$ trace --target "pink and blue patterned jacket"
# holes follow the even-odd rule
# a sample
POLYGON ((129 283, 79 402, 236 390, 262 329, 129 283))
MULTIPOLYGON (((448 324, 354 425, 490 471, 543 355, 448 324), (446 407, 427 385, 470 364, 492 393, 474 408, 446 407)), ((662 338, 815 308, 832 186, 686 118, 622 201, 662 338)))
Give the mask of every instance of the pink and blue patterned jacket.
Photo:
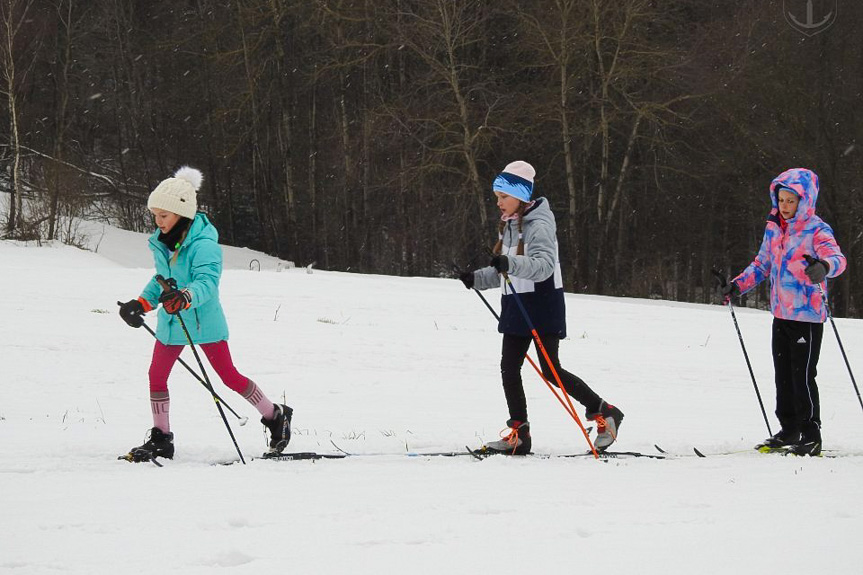
MULTIPOLYGON (((809 169, 795 168, 784 172, 771 181, 770 192, 772 206, 760 249, 755 259, 734 281, 742 293, 748 292, 769 277, 771 285, 771 309, 774 316, 783 319, 814 323, 826 322, 827 315, 818 286, 811 283, 805 274, 807 264, 803 255, 811 255, 826 262, 829 266, 828 277, 833 278, 845 271, 846 260, 835 240, 832 228, 814 213, 819 190, 818 176, 809 169), (782 224, 777 202, 778 188, 789 188, 799 196, 799 203, 796 215, 782 224)), ((826 282, 822 286, 827 291, 826 282)))

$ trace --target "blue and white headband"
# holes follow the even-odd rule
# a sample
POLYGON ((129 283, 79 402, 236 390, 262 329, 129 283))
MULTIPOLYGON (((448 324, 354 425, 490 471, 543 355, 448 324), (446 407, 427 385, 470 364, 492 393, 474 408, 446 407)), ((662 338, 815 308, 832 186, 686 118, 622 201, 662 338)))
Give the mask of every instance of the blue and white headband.
POLYGON ((503 193, 516 198, 523 202, 529 202, 533 191, 534 183, 534 179, 536 175, 536 171, 532 165, 524 161, 518 160, 509 163, 504 168, 502 172, 498 175, 493 184, 493 191, 503 193))

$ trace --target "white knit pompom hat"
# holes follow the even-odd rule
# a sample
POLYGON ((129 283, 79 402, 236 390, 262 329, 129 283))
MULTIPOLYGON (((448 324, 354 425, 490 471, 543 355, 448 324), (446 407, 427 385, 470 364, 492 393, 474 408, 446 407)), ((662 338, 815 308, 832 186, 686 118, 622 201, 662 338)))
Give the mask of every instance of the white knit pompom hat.
POLYGON ((149 196, 147 206, 149 210, 158 209, 169 211, 193 220, 197 211, 197 192, 200 188, 203 178, 202 172, 188 166, 183 166, 175 172, 174 176, 162 181, 149 196))

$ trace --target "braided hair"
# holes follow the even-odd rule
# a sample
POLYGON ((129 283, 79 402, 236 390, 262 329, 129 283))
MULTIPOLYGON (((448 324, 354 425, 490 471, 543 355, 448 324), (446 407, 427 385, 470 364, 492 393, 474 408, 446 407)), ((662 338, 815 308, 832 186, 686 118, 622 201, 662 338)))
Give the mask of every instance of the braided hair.
MULTIPOLYGON (((514 214, 518 216, 518 234, 519 240, 516 255, 524 255, 523 224, 523 216, 528 204, 524 202, 520 202, 519 206, 514 214)), ((506 220, 501 220, 498 226, 498 240, 493 249, 493 255, 499 255, 502 253, 503 243, 503 233, 508 223, 506 220)))

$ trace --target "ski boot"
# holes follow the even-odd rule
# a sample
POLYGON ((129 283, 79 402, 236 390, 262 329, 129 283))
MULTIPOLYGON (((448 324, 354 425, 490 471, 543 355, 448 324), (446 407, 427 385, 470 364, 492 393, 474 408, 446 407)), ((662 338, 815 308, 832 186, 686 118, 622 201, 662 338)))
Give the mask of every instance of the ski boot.
POLYGON ((816 457, 821 455, 822 449, 822 444, 820 439, 815 439, 811 440, 801 440, 801 442, 793 446, 787 448, 787 453, 802 456, 807 456, 805 455, 816 457))
POLYGON ((594 446, 597 451, 603 451, 616 441, 618 430, 624 417, 622 411, 610 404, 602 400, 600 404, 599 412, 593 413, 586 413, 586 419, 596 422, 597 435, 594 441, 594 446))
POLYGON ((291 438, 291 421, 293 412, 292 408, 282 404, 274 404, 274 418, 271 420, 261 419, 261 423, 270 431, 269 453, 281 453, 287 446, 291 438))
POLYGON ((502 439, 489 443, 476 451, 480 454, 487 454, 524 455, 530 453, 531 445, 530 427, 528 422, 523 422, 516 420, 507 420, 508 431, 507 435, 503 435, 507 430, 501 432, 502 439))
POLYGON ((782 429, 779 432, 755 446, 755 450, 764 453, 769 453, 775 451, 785 450, 800 443, 801 436, 799 432, 782 429))
POLYGON ((816 429, 803 431, 798 442, 794 445, 788 447, 787 453, 802 456, 821 456, 822 444, 820 429, 816 429))
POLYGON ((142 462, 151 461, 158 457, 172 459, 174 454, 173 433, 165 433, 157 427, 153 427, 148 433, 148 437, 146 442, 140 446, 132 448, 125 456, 119 458, 132 462, 142 462))

